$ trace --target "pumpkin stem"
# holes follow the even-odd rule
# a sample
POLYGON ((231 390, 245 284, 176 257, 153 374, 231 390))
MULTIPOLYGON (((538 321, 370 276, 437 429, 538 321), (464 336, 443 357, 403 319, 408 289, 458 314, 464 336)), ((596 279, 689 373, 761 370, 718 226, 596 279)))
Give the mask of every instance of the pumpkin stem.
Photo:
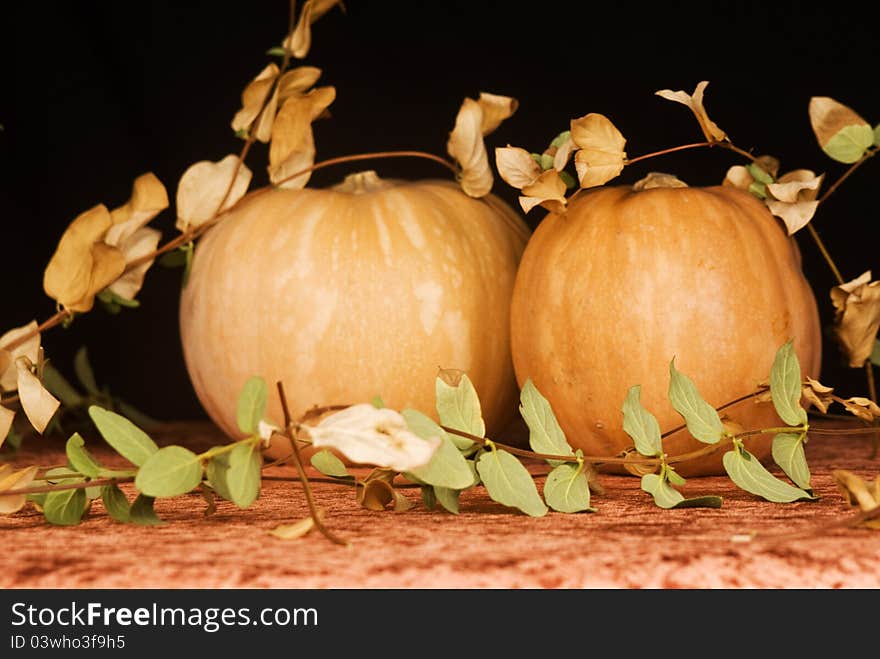
POLYGON ((363 194, 390 187, 389 183, 380 178, 374 170, 368 170, 351 174, 345 177, 343 182, 333 187, 332 189, 342 192, 354 194, 363 194))

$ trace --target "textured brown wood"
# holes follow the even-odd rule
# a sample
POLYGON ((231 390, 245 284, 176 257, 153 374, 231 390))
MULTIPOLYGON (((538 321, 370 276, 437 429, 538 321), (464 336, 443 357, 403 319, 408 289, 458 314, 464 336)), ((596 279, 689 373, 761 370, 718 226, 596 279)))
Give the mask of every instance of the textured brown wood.
MULTIPOLYGON (((734 543, 730 536, 744 533, 773 534, 806 531, 852 513, 830 478, 831 469, 844 468, 871 478, 880 471, 880 462, 867 459, 871 448, 866 437, 814 436, 807 448, 820 501, 781 505, 766 503, 733 487, 726 478, 714 477, 689 480, 687 494, 723 494, 723 509, 663 511, 653 505, 634 477, 603 475, 607 494, 593 498, 598 513, 574 515, 552 514, 536 520, 511 511, 491 501, 481 487, 463 495, 460 516, 423 509, 416 490, 407 492, 418 505, 407 513, 371 512, 357 507, 353 489, 316 483, 316 499, 326 512, 326 524, 352 543, 347 547, 335 546, 316 533, 295 541, 279 541, 266 532, 278 523, 301 519, 307 512, 300 484, 267 481, 262 497, 247 511, 221 501, 214 516, 204 517, 205 503, 195 495, 157 502, 156 510, 168 523, 151 529, 112 522, 97 501, 83 525, 71 528, 52 528, 30 507, 11 517, 0 517, 4 551, 0 555, 0 586, 50 588, 134 587, 193 588, 217 587, 352 588, 871 588, 880 587, 880 531, 841 529, 824 535, 776 543, 734 543)), ((177 424, 156 435, 159 444, 184 443, 197 449, 223 441, 220 432, 207 424, 177 424)), ((57 439, 32 440, 14 462, 49 464, 63 462, 63 444, 57 439)), ((112 460, 99 439, 90 436, 86 444, 106 462, 112 460)), ((293 468, 272 468, 272 474, 293 475, 293 468)))

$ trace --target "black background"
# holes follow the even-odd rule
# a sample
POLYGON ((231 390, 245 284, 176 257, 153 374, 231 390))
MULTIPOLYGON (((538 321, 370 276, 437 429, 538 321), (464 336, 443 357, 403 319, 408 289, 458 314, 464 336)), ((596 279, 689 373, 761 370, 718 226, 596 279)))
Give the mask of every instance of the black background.
MULTIPOLYGON (((652 93, 661 88, 692 90, 699 80, 711 80, 705 103, 712 117, 740 147, 781 157, 783 171, 806 166, 835 179, 846 168, 826 158, 815 143, 806 109, 811 95, 829 95, 853 107, 874 124, 880 117, 875 19, 866 5, 722 2, 636 4, 628 2, 417 2, 349 0, 346 13, 334 10, 314 26, 314 45, 305 63, 323 68, 322 83, 337 86, 331 119, 315 124, 319 159, 364 151, 415 148, 441 154, 462 97, 490 91, 519 97, 521 108, 488 142, 490 149, 508 142, 538 151, 573 118, 593 111, 608 115, 626 136, 629 156, 703 139, 686 108, 660 99, 652 93)), ((55 304, 42 293, 42 272, 67 222, 100 201, 112 208, 128 199, 132 180, 144 171, 155 171, 173 197, 178 178, 193 161, 220 158, 241 148, 229 127, 244 85, 271 59, 263 53, 283 38, 288 20, 285 0, 230 2, 35 2, 3 8, 4 44, 0 145, 3 265, 0 330, 50 316, 55 304)), ((99 381, 160 420, 202 416, 182 362, 177 325, 178 272, 155 267, 148 275, 139 310, 108 316, 101 308, 43 336, 45 348, 60 369, 69 374, 74 351, 82 344, 89 348, 99 381)), ((815 222, 848 279, 879 266, 876 244, 876 163, 862 168, 818 214, 815 222)), ((673 171, 692 185, 715 185, 737 159, 729 153, 699 149, 627 168, 620 182, 632 182, 652 170, 673 171)), ((833 316, 827 293, 834 280, 805 231, 798 234, 806 273, 816 293, 825 325, 833 316)), ((850 393, 864 393, 863 374, 842 368, 839 350, 827 340, 822 378, 850 393)), ((446 175, 434 164, 410 160, 369 163, 383 175, 415 178, 446 175)), ((265 182, 266 148, 260 146, 248 160, 258 186, 265 182)), ((310 185, 330 185, 353 169, 347 165, 315 174, 310 185)), ((169 237, 175 234, 171 209, 153 223, 169 237)), ((496 180, 495 192, 514 203, 514 192, 496 180)), ((535 210, 528 218, 534 227, 542 213, 535 210)))

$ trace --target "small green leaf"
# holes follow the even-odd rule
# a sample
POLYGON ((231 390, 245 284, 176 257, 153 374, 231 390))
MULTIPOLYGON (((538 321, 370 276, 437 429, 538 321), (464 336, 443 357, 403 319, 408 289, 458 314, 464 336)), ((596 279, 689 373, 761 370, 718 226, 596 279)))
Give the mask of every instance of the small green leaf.
POLYGON ((103 468, 91 455, 84 447, 85 443, 83 439, 78 433, 74 433, 68 440, 66 444, 66 453, 68 460, 73 468, 80 473, 91 478, 97 478, 103 468))
POLYGON ((544 498, 549 506, 554 510, 565 513, 573 513, 585 511, 596 512, 590 505, 590 493, 587 475, 575 465, 564 463, 555 467, 548 475, 545 481, 543 490, 544 498))
POLYGON ((686 480, 671 467, 667 466, 666 471, 665 471, 667 480, 673 485, 682 486, 686 485, 686 480))
POLYGON ((109 311, 114 314, 119 312, 122 307, 129 308, 140 308, 140 303, 138 300, 125 298, 120 296, 108 288, 101 291, 96 297, 107 306, 109 311))
POLYGON ((350 478, 351 476, 348 472, 343 462, 333 453, 326 449, 322 449, 311 456, 310 461, 311 465, 322 474, 332 477, 339 478, 350 478))
POLYGON ((138 525, 147 526, 161 525, 165 523, 156 515, 154 508, 154 498, 141 494, 135 499, 130 508, 130 521, 138 525))
POLYGON ((531 154, 532 157, 539 166, 545 171, 552 168, 554 164, 554 157, 546 154, 532 153, 531 154))
POLYGON ((870 147, 874 145, 875 133, 868 124, 855 124, 846 126, 839 131, 824 145, 823 150, 829 157, 841 163, 850 164, 854 163, 860 159, 870 147))
POLYGON ((622 407, 623 417, 623 429, 633 440, 637 451, 642 455, 648 457, 660 456, 662 452, 661 432, 656 417, 644 408, 640 401, 641 385, 635 385, 630 388, 622 407))
POLYGON ((198 486, 202 478, 202 467, 199 457, 188 449, 178 446, 168 446, 159 450, 148 458, 139 470, 135 480, 135 485, 140 492, 151 497, 171 497, 187 493, 198 486))
POLYGON ((42 381, 47 390, 61 402, 66 408, 73 408, 81 406, 85 399, 59 371, 50 364, 45 364, 43 370, 43 377, 42 381))
POLYGON ((531 516, 539 517, 544 515, 549 511, 538 493, 537 488, 531 475, 517 458, 504 450, 497 449, 482 454, 477 461, 477 470, 491 498, 504 505, 518 509, 531 516))
POLYGON ((70 489, 50 492, 43 503, 43 512, 46 520, 52 524, 66 526, 79 524, 87 507, 88 501, 84 489, 70 489))
MULTIPOLYGON (((437 377, 435 385, 436 407, 440 420, 441 425, 453 428, 480 437, 485 437, 485 426, 477 393, 472 383, 466 374, 462 374, 456 386, 451 385, 441 376, 437 377)), ((472 447, 473 441, 452 434, 450 438, 459 450, 465 450, 472 447)))
POLYGON ((805 433, 781 433, 774 436, 772 447, 772 455, 775 462, 798 487, 807 490, 811 489, 810 483, 811 477, 808 464, 805 456, 804 447, 805 433))
POLYGON ((267 50, 265 54, 269 56, 273 56, 282 57, 286 56, 287 52, 285 48, 278 46, 271 48, 267 50))
POLYGON ((247 128, 241 128, 237 130, 234 132, 235 136, 241 139, 245 139, 245 140, 249 138, 249 132, 247 128))
POLYGON ((407 424, 408 429, 418 436, 426 440, 436 437, 440 439, 441 443, 428 464, 412 470, 412 474, 420 480, 431 485, 460 490, 469 487, 473 484, 473 477, 466 460, 445 431, 429 417, 415 410, 408 409, 401 412, 407 424))
POLYGON ((183 249, 178 248, 174 250, 166 253, 161 256, 158 261, 160 266, 168 268, 172 268, 183 267, 186 262, 186 255, 183 249))
MULTIPOLYGON (((262 456, 256 444, 245 442, 235 446, 229 454, 229 468, 226 474, 226 480, 231 499, 239 508, 247 508, 256 500, 259 495, 262 477, 262 456)), ((199 482, 201 479, 201 470, 199 470, 199 482)))
POLYGON ((674 359, 670 362, 670 380, 669 397, 673 407, 684 418, 688 430, 693 437, 705 443, 712 444, 717 443, 724 434, 724 427, 716 410, 701 397, 693 381, 675 368, 674 359))
POLYGON ((807 420, 807 413, 800 405, 802 391, 801 368, 791 340, 778 349, 770 373, 770 390, 773 403, 779 417, 788 425, 795 426, 806 424, 807 420))
POLYGON ((572 175, 565 171, 560 171, 559 174, 560 178, 566 186, 567 190, 573 189, 577 187, 577 183, 572 175))
POLYGON ((232 498, 227 481, 227 476, 229 468, 229 453, 214 456, 208 462, 206 468, 206 477, 209 483, 218 495, 231 502, 232 498))
POLYGON ((870 362, 876 366, 880 366, 880 338, 875 341, 874 347, 870 356, 870 362))
POLYGON ((736 485, 744 490, 773 502, 784 503, 805 499, 815 499, 810 494, 775 477, 755 458, 745 449, 739 441, 734 441, 734 449, 725 453, 722 460, 726 472, 736 485))
POLYGON ((571 130, 567 130, 558 134, 551 142, 550 146, 558 149, 570 138, 571 134, 571 130))
POLYGON ((767 198, 767 189, 766 185, 757 181, 754 181, 749 185, 748 190, 751 194, 759 199, 763 200, 767 198))
POLYGON ((108 514, 113 520, 121 522, 126 522, 130 521, 130 506, 127 498, 122 490, 116 485, 109 485, 102 488, 102 501, 108 514))
POLYGON ((239 395, 237 407, 237 425, 242 432, 249 434, 255 434, 258 429, 258 425, 265 415, 267 403, 267 387, 264 379, 258 376, 253 376, 246 381, 239 395))
MULTIPOLYGON (((529 428, 529 442, 533 452, 554 455, 570 455, 574 459, 574 454, 556 417, 549 402, 539 391, 531 379, 527 379, 521 391, 519 411, 529 428)), ((547 461, 552 465, 556 466, 565 463, 562 461, 547 461)))
POLYGON ((421 496, 423 504, 427 510, 433 510, 437 504, 437 500, 433 486, 427 485, 421 485, 421 496))
POLYGON ((873 144, 876 147, 880 147, 880 124, 874 127, 873 132, 874 137, 873 144))
POLYGON ((759 183, 766 185, 774 183, 773 177, 767 172, 755 163, 751 163, 745 167, 749 173, 759 183))
POLYGON ((713 495, 708 495, 697 497, 684 499, 673 507, 677 509, 701 507, 699 508, 721 508, 723 504, 723 499, 721 496, 713 495))
POLYGON ((74 371, 77 378, 80 383, 86 390, 89 394, 98 395, 102 393, 97 384, 94 373, 88 358, 88 352, 86 347, 82 346, 77 351, 74 358, 74 371))
POLYGON ((160 449, 149 436, 123 416, 92 404, 89 408, 89 414, 102 436, 115 451, 137 466, 141 466, 154 454, 160 449))
MULTIPOLYGON (((687 499, 670 485, 669 477, 672 472, 667 470, 665 479, 657 474, 648 474, 642 477, 641 484, 642 490, 652 495, 657 506, 665 509, 703 507, 714 508, 721 508, 723 501, 721 497, 712 495, 687 499)), ((683 484, 684 479, 676 474, 683 484)))
POLYGON ((442 487, 433 487, 436 500, 444 509, 453 514, 459 515, 459 504, 460 490, 456 490, 442 487))
POLYGON ((373 406, 378 409, 382 409, 386 407, 386 406, 381 396, 375 395, 370 401, 373 406))

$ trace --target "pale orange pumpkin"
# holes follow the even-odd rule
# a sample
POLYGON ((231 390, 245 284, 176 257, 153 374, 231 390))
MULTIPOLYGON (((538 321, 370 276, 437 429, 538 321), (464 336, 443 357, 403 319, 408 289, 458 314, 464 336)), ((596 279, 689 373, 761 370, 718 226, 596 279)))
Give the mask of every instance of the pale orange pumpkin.
POLYGON ((282 380, 295 418, 315 406, 366 402, 378 394, 388 407, 434 412, 434 383, 439 367, 466 370, 480 395, 487 426, 498 431, 514 411, 517 392, 509 350, 509 306, 517 265, 530 231, 517 214, 498 198, 470 199, 453 181, 383 181, 373 172, 361 172, 330 189, 264 189, 249 194, 197 243, 191 275, 181 299, 180 324, 185 360, 196 393, 209 416, 231 437, 241 436, 236 424, 236 400, 248 377, 260 375, 271 385, 269 415, 280 424, 282 416, 274 384, 282 380))
MULTIPOLYGON (((634 189, 608 186, 579 194, 562 214, 549 214, 540 224, 526 248, 516 280, 511 311, 511 343, 516 374, 520 385, 529 377, 550 402, 569 441, 589 455, 614 456, 633 444, 623 430, 621 407, 630 386, 641 385, 641 403, 656 416, 663 431, 678 427, 683 421, 668 401, 669 365, 674 357, 676 369, 692 377, 706 401, 716 407, 749 393, 768 376, 777 348, 792 338, 804 374, 818 378, 821 356, 821 334, 815 298, 802 272, 795 242, 758 199, 733 187, 634 189)), ((727 416, 749 429, 780 425, 772 405, 751 399, 725 410, 727 416)), ((683 475, 722 473, 721 452, 678 466, 683 475)), ((705 447, 682 430, 664 439, 664 449, 671 455, 705 447)), ((746 439, 746 446, 761 459, 768 454, 773 435, 746 439)))

